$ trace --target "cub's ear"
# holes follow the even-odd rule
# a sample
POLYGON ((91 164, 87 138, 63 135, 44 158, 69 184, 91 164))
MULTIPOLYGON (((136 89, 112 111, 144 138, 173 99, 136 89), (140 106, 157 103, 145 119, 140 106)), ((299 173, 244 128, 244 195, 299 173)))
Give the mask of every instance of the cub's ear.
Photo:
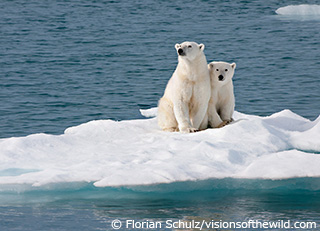
POLYGON ((214 68, 214 63, 209 63, 208 65, 208 69, 211 70, 214 68))
POLYGON ((175 44, 175 49, 177 50, 182 46, 180 44, 175 44))
POLYGON ((199 46, 199 49, 203 51, 205 47, 205 45, 201 43, 199 46))
POLYGON ((236 63, 232 63, 231 66, 233 69, 233 71, 236 67, 236 63))

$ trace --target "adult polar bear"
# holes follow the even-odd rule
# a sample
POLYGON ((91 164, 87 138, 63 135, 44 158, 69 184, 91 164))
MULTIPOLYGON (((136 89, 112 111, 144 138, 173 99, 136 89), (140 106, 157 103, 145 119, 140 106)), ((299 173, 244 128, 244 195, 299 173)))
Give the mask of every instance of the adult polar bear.
POLYGON ((209 70, 208 72, 207 61, 203 51, 205 46, 194 42, 184 42, 180 44, 175 45, 178 55, 178 65, 167 85, 163 97, 159 100, 158 111, 158 124, 163 131, 178 131, 185 133, 195 132, 197 130, 207 128, 207 113, 208 103, 210 99, 211 92, 209 70))

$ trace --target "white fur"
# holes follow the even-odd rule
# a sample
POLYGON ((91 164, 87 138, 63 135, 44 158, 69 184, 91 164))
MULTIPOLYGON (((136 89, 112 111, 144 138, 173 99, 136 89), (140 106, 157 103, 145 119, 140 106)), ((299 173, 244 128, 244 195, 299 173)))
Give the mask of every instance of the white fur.
POLYGON ((221 127, 232 121, 232 117, 234 110, 235 105, 235 101, 233 87, 233 82, 232 80, 236 66, 235 62, 231 64, 224 62, 211 62, 208 66, 209 71, 210 75, 211 85, 211 97, 209 102, 208 111, 208 122, 210 127, 214 128, 221 127), (219 80, 219 76, 224 78, 219 80))
POLYGON ((175 71, 172 76, 167 85, 163 97, 159 100, 158 111, 158 124, 162 130, 169 131, 179 131, 185 133, 193 132, 205 126, 201 123, 207 119, 205 119, 210 97, 210 79, 206 58, 203 52, 204 48, 203 44, 198 45, 196 42, 184 42, 180 44, 175 45, 178 55, 178 64, 175 71))

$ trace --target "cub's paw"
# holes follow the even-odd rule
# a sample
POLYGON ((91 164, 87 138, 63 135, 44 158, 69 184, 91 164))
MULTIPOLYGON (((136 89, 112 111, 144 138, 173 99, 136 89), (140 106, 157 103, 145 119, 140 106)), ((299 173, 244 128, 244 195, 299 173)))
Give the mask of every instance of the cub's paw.
POLYGON ((226 120, 224 121, 217 126, 217 128, 221 128, 230 123, 230 121, 226 120))

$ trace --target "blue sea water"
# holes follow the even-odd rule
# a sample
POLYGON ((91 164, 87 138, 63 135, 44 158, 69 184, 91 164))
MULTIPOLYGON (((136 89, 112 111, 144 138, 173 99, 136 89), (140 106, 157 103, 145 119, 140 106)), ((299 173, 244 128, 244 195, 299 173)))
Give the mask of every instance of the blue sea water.
MULTIPOLYGON (((205 53, 208 61, 225 61, 238 63, 234 80, 236 103, 236 110, 245 113, 265 116, 284 109, 289 109, 300 115, 312 120, 320 115, 320 46, 320 18, 287 17, 276 15, 275 10, 282 6, 304 4, 317 4, 317 1, 282 0, 230 1, 157 1, 149 0, 115 1, 55 0, 51 1, 1 0, 0 8, 0 138, 23 136, 36 133, 62 134, 66 128, 92 120, 103 119, 123 120, 142 118, 138 109, 155 107, 177 63, 177 56, 173 45, 187 40, 205 44, 205 53)), ((0 194, 0 230, 109 230, 111 221, 116 218, 121 219, 133 218, 138 220, 151 219, 208 219, 244 221, 250 219, 272 220, 287 219, 302 221, 317 221, 320 226, 320 203, 319 190, 307 190, 278 187, 272 190, 267 187, 247 187, 243 187, 182 190, 159 192, 146 189, 140 191, 123 188, 112 188, 98 189, 88 186, 69 189, 22 192, 5 192, 0 194)), ((258 185, 266 185, 266 181, 256 181, 258 185)), ((294 185, 298 182, 285 182, 294 185)))

